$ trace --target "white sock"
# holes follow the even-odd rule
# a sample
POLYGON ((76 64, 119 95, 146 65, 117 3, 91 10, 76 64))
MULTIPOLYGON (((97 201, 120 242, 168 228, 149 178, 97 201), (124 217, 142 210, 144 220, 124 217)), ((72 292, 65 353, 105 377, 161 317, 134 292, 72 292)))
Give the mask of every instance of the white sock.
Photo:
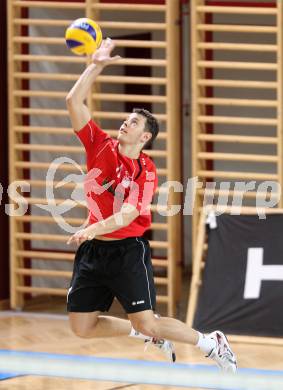
POLYGON ((131 337, 137 338, 145 340, 151 339, 151 337, 149 336, 147 336, 137 331, 136 331, 132 326, 131 331, 129 335, 131 337))
POLYGON ((199 338, 198 342, 196 345, 201 351, 206 353, 209 354, 216 345, 216 341, 211 338, 199 332, 198 331, 199 338))

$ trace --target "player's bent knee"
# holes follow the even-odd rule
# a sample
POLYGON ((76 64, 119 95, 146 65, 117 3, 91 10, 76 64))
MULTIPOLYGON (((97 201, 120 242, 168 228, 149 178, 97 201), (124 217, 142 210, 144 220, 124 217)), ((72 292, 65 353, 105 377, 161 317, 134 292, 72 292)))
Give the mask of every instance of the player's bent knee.
POLYGON ((91 338, 95 337, 95 328, 97 324, 98 320, 99 319, 93 319, 90 321, 83 321, 82 319, 74 317, 72 318, 70 315, 70 326, 73 333, 77 336, 83 338, 91 338))
POLYGON ((81 338, 85 338, 94 337, 92 336, 91 335, 91 329, 89 328, 77 326, 73 324, 71 324, 71 329, 73 333, 77 336, 81 338))
POLYGON ((147 336, 152 337, 158 337, 158 328, 155 322, 149 321, 136 321, 133 323, 132 324, 135 330, 147 336))

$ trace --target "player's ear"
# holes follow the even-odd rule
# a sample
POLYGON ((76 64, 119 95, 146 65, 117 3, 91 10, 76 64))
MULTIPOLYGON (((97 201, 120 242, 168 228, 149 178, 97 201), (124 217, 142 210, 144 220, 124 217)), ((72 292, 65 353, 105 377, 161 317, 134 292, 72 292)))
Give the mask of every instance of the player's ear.
POLYGON ((142 142, 146 143, 147 142, 152 138, 152 134, 149 132, 144 132, 142 136, 142 142))

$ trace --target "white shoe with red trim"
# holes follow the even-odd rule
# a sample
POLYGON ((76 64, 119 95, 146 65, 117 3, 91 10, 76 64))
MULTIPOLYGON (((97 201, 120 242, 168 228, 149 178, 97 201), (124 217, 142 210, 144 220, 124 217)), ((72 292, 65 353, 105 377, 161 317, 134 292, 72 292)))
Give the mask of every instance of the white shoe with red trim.
POLYGON ((145 340, 145 350, 147 349, 149 345, 153 345, 162 351, 165 355, 167 359, 171 362, 175 362, 176 360, 176 356, 173 343, 167 340, 163 339, 150 338, 145 340))
POLYGON ((207 357, 208 357, 215 361, 218 366, 224 371, 234 373, 237 371, 237 363, 236 358, 230 347, 227 339, 225 335, 220 331, 214 331, 207 336, 210 337, 216 342, 216 346, 212 350, 207 357))

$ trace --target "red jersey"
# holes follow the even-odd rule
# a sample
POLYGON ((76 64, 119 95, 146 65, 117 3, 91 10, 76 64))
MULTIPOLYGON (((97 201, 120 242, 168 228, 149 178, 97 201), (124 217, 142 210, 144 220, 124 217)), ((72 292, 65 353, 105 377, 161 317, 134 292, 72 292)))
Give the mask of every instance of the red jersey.
POLYGON ((132 159, 119 153, 118 147, 119 142, 113 139, 103 131, 91 120, 82 129, 75 132, 85 147, 88 173, 85 180, 84 187, 90 215, 90 225, 104 219, 119 211, 123 203, 128 203, 134 205, 140 213, 138 217, 127 226, 108 234, 103 235, 110 238, 121 238, 141 236, 151 226, 151 214, 148 207, 151 202, 156 189, 158 180, 154 163, 145 153, 141 152, 138 159, 132 159))

